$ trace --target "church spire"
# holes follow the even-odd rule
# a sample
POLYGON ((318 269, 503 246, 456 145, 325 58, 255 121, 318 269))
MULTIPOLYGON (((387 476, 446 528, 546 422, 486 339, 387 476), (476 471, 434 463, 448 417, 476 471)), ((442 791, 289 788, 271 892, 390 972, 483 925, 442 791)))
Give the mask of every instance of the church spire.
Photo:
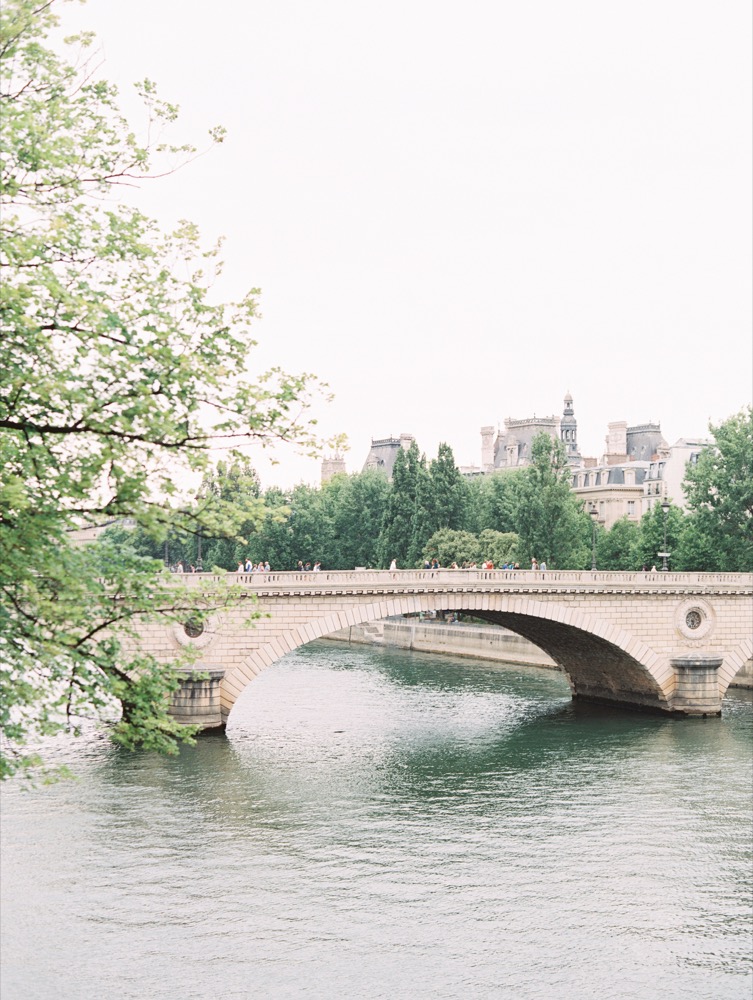
POLYGON ((581 465, 581 458, 577 441, 577 421, 574 415, 573 398, 568 390, 564 398, 564 406, 563 415, 560 422, 560 437, 566 451, 569 463, 572 465, 581 465))

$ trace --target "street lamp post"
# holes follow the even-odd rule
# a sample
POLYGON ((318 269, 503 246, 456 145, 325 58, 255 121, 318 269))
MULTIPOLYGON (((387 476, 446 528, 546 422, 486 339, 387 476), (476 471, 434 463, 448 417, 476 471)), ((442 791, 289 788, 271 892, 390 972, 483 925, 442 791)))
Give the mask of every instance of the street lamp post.
POLYGON ((668 513, 671 505, 669 501, 665 499, 661 504, 661 507, 663 515, 663 551, 657 554, 662 558, 662 571, 668 571, 668 558, 670 554, 667 550, 667 531, 668 513))
POLYGON ((592 561, 591 570, 596 572, 596 527, 598 516, 598 510, 595 504, 592 504, 589 510, 589 514, 592 520, 592 561))
MULTIPOLYGON (((202 559, 202 535, 203 527, 201 523, 199 524, 197 535, 197 553, 196 572, 203 572, 202 559)), ((204 498, 204 488, 202 484, 195 498, 197 504, 201 504, 204 498)))

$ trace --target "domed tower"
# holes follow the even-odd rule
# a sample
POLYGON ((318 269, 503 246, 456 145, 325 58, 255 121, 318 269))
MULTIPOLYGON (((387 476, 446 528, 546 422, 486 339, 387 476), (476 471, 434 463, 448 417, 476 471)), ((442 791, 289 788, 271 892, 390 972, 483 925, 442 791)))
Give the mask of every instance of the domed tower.
POLYGON ((568 390, 564 399, 564 406, 563 415, 560 422, 560 432, 561 440, 565 448, 569 464, 576 466, 583 464, 579 449, 577 439, 577 421, 574 416, 573 399, 568 390))

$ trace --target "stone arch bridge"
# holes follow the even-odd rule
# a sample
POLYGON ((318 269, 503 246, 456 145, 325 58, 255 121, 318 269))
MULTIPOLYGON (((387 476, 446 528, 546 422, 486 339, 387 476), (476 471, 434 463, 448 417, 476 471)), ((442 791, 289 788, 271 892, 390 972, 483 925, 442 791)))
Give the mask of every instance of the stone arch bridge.
MULTIPOLYGON (((574 698, 684 715, 718 715, 727 685, 753 656, 753 574, 450 570, 358 571, 227 575, 227 581, 240 586, 245 599, 210 618, 199 636, 195 628, 151 623, 142 627, 141 647, 168 663, 184 645, 197 647, 195 670, 204 673, 200 680, 187 673, 171 709, 176 718, 210 728, 224 726, 238 696, 258 674, 297 647, 341 629, 392 616, 431 611, 458 611, 510 629, 541 647, 567 674, 574 698), (254 598, 262 615, 252 628, 244 626, 254 598)), ((184 576, 182 582, 201 591, 208 574, 184 576)))

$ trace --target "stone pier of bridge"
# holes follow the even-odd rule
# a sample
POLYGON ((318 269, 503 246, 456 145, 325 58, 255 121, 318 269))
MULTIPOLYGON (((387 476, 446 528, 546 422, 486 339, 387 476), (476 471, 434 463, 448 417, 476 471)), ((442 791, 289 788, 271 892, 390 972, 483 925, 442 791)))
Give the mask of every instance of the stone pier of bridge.
POLYGON ((200 574, 184 577, 180 583, 202 592, 207 580, 224 580, 234 592, 233 601, 210 617, 199 636, 194 625, 145 623, 140 640, 143 649, 169 664, 183 647, 191 647, 197 657, 192 671, 186 673, 172 710, 176 718, 208 728, 224 727, 237 698, 258 675, 294 649, 338 630, 397 615, 455 611, 508 628, 539 646, 566 673, 575 699, 688 716, 719 715, 728 685, 753 657, 753 574, 626 573, 559 571, 445 570, 364 571, 307 573, 231 574, 221 578, 200 574), (260 615, 249 628, 249 612, 260 615))

